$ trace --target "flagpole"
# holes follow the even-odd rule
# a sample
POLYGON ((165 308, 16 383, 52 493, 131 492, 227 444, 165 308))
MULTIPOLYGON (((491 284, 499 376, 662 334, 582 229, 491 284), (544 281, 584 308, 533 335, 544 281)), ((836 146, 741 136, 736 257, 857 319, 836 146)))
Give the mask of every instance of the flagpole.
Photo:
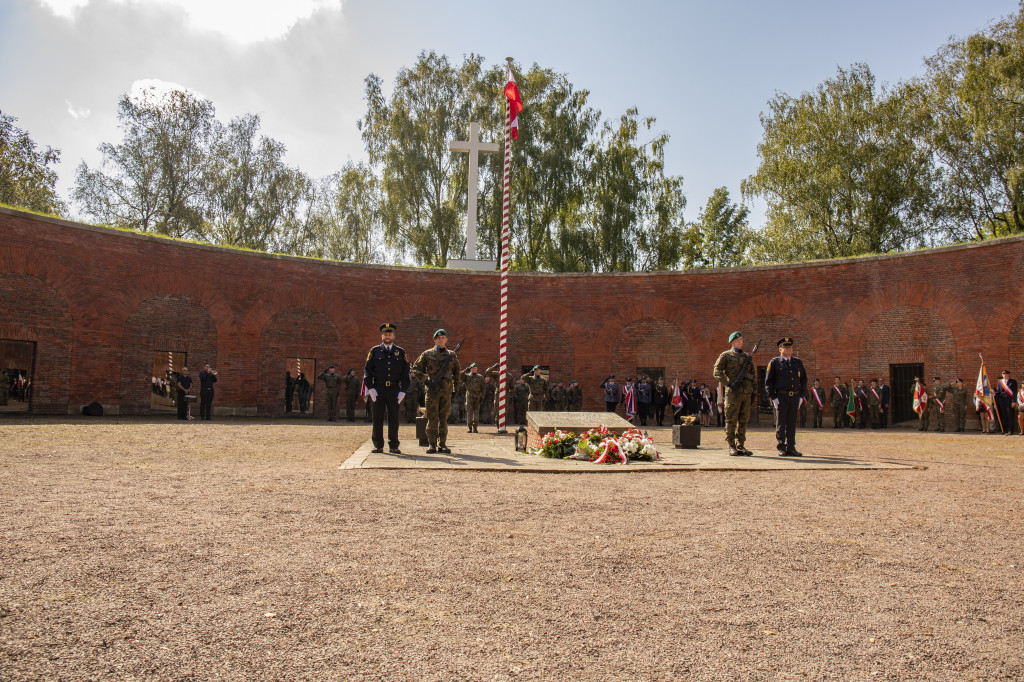
MULTIPOLYGON (((509 258, 510 254, 509 243, 510 185, 511 129, 511 109, 507 98, 505 98, 506 115, 504 140, 503 193, 502 243, 501 258, 499 352, 500 374, 498 387, 499 399, 497 422, 497 433, 506 433, 507 364, 508 285, 509 258)), ((511 74, 512 57, 507 57, 507 83, 511 74)))

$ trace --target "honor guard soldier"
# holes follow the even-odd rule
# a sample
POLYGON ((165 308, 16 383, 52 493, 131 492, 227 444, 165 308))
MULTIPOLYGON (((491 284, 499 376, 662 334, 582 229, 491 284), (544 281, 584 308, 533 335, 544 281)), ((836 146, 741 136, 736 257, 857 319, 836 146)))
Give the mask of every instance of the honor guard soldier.
POLYGON ((473 362, 464 373, 463 383, 465 387, 465 397, 468 433, 478 433, 478 427, 480 415, 480 410, 486 387, 483 375, 479 374, 477 363, 473 362))
POLYGON ((341 388, 342 382, 342 377, 335 372, 335 366, 332 362, 327 368, 316 377, 324 382, 326 390, 328 421, 336 421, 337 411, 337 403, 341 388))
POLYGON ((529 373, 524 374, 521 378, 529 388, 529 398, 528 411, 543 411, 545 403, 548 397, 549 389, 548 381, 543 378, 541 374, 541 369, 539 365, 535 365, 529 373))
POLYGON ((450 413, 453 395, 457 392, 462 375, 456 354, 447 348, 447 331, 439 328, 434 334, 434 346, 422 352, 413 365, 413 370, 426 389, 425 398, 425 407, 427 419, 426 430, 429 446, 426 452, 432 454, 439 452, 447 454, 452 453, 446 444, 448 429, 448 417, 450 413))
POLYGON ((713 367, 713 375, 719 382, 719 408, 724 409, 725 419, 725 434, 730 456, 752 456, 752 452, 744 447, 747 423, 749 419, 752 397, 755 381, 751 355, 743 351, 743 339, 740 331, 735 331, 728 337, 732 348, 720 354, 713 367))
POLYGON ((409 366, 404 349, 394 344, 396 327, 393 323, 385 323, 380 325, 382 343, 370 349, 365 362, 363 382, 367 390, 367 398, 372 404, 372 434, 373 452, 378 453, 383 452, 384 443, 383 430, 383 421, 386 412, 388 420, 388 438, 389 452, 393 454, 401 454, 399 447, 399 407, 409 387, 409 366))
POLYGON ((967 404, 970 398, 969 392, 965 389, 961 378, 957 378, 955 384, 951 389, 955 421, 956 427, 954 432, 964 432, 965 430, 967 404))
POLYGON ((777 423, 776 434, 777 446, 780 456, 789 457, 803 456, 795 449, 795 436, 797 415, 800 399, 806 393, 807 375, 801 360, 793 356, 793 338, 783 337, 777 341, 781 355, 772 359, 768 367, 765 380, 766 391, 776 410, 776 419, 777 423))

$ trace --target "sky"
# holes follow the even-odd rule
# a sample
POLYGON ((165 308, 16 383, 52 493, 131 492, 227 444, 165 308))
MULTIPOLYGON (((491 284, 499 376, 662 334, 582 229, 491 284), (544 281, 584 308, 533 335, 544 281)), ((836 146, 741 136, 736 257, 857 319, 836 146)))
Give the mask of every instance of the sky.
MULTIPOLYGON (((120 96, 148 84, 183 86, 212 101, 222 122, 249 112, 261 115, 262 133, 286 144, 286 162, 319 177, 367 158, 355 123, 365 112, 363 81, 370 72, 380 76, 389 90, 398 69, 413 65, 420 51, 433 50, 459 63, 468 52, 484 56, 486 65, 501 64, 508 55, 525 68, 534 63, 566 74, 577 88, 590 90, 590 103, 607 118, 616 118, 631 107, 657 118, 656 129, 672 136, 666 152, 667 173, 683 176, 687 219, 694 220, 715 188, 725 185, 738 202, 740 182, 758 168, 757 148, 762 132, 759 116, 776 92, 799 95, 853 63, 867 63, 880 82, 895 83, 923 73, 923 62, 952 36, 966 36, 1019 9, 1017 0, 864 0, 858 3, 796 0, 719 2, 631 0, 516 0, 512 2, 369 0, 0 0, 0 111, 15 118, 37 143, 61 149, 59 192, 68 199, 76 168, 83 160, 93 168, 100 163, 99 143, 120 141, 115 111, 120 96)), ((755 227, 763 222, 764 206, 755 201, 750 220, 755 227)))

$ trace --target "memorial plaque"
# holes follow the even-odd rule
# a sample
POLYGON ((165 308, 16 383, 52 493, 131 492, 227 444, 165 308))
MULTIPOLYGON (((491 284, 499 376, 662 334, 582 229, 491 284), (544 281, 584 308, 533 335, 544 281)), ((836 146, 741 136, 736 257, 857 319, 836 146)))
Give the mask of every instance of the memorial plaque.
POLYGON ((635 426, 617 414, 610 412, 547 412, 535 411, 527 413, 527 420, 528 442, 529 447, 540 447, 540 442, 543 436, 556 430, 580 434, 602 425, 606 427, 614 433, 619 434, 635 426))

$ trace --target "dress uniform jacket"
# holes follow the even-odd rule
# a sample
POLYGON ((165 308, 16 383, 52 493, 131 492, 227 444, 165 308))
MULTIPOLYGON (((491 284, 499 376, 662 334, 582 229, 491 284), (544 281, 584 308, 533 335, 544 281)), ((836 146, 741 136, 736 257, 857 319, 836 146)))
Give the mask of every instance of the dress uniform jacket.
POLYGON ((375 389, 380 393, 386 391, 407 392, 409 385, 409 364, 404 349, 393 344, 389 350, 383 343, 371 348, 367 356, 364 368, 364 383, 368 390, 375 389))

